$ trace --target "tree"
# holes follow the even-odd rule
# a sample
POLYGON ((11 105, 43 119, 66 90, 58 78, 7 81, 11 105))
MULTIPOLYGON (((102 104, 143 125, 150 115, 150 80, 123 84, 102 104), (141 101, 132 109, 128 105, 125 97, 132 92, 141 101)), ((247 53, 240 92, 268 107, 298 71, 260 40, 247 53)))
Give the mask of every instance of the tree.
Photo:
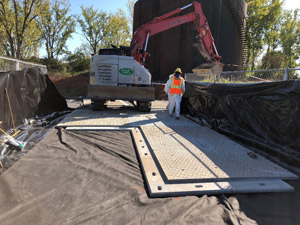
POLYGON ((1 16, 0 18, 0 55, 4 55, 5 53, 4 47, 6 42, 5 35, 5 29, 1 22, 1 16))
POLYGON ((29 55, 29 53, 35 52, 40 40, 41 33, 37 26, 36 18, 42 14, 49 6, 48 0, 22 0, 0 0, 0 25, 1 29, 4 29, 5 35, 5 41, 3 45, 6 55, 12 57, 19 59, 24 56, 29 55))
POLYGON ((61 54, 66 52, 66 43, 69 38, 71 38, 73 32, 75 32, 75 22, 71 15, 68 15, 70 8, 68 1, 66 2, 56 0, 52 2, 51 8, 44 17, 43 15, 38 22, 40 26, 42 31, 42 35, 45 45, 48 59, 53 59, 53 58, 57 59, 61 54))
MULTIPOLYGON (((282 11, 281 4, 279 1, 275 1, 276 3, 276 7, 273 7, 269 10, 271 10, 270 15, 273 15, 274 18, 272 18, 273 24, 272 22, 268 28, 266 29, 264 37, 264 45, 266 48, 266 53, 264 59, 266 60, 263 60, 262 69, 269 69, 268 64, 273 65, 274 61, 269 63, 268 59, 272 60, 275 56, 275 59, 278 55, 276 51, 275 52, 276 48, 280 45, 280 31, 282 16, 282 11), (268 56, 270 53, 270 57, 268 56)), ((275 67, 271 67, 274 68, 275 70, 275 67)), ((276 67, 279 68, 281 67, 276 67)))
POLYGON ((284 54, 284 61, 285 67, 289 67, 291 68, 296 66, 296 60, 299 59, 300 37, 300 26, 299 13, 298 9, 295 10, 285 11, 283 17, 283 21, 280 33, 282 50, 284 54))
POLYGON ((66 71, 66 64, 60 60, 53 58, 47 59, 49 58, 42 58, 41 60, 40 58, 40 63, 46 65, 47 65, 47 69, 48 73, 49 74, 53 75, 57 73, 61 74, 61 73, 66 71))
POLYGON ((118 46, 122 45, 123 46, 128 46, 130 43, 131 38, 130 31, 130 30, 126 16, 123 10, 119 9, 117 13, 109 15, 107 23, 107 31, 104 37, 103 47, 109 48, 113 45, 118 46))
POLYGON ((112 45, 120 46, 121 45, 128 45, 130 41, 130 33, 127 19, 125 15, 124 11, 119 9, 117 13, 113 14, 109 14, 93 9, 93 7, 89 7, 85 8, 81 5, 82 12, 82 16, 75 16, 81 28, 81 30, 85 39, 89 45, 93 53, 93 54, 97 54, 97 50, 100 48, 106 48, 112 45))
POLYGON ((21 54, 21 58, 26 59, 31 57, 32 56, 38 56, 39 54, 39 48, 41 47, 42 41, 41 32, 39 28, 38 30, 38 22, 35 20, 34 20, 24 34, 24 38, 23 43, 20 49, 21 54))
POLYGON ((248 8, 247 13, 248 15, 246 29, 246 39, 249 51, 248 52, 246 64, 248 69, 254 70, 257 58, 263 51, 263 48, 265 44, 264 40, 266 38, 265 34, 269 32, 279 15, 281 14, 282 0, 245 0, 248 4, 248 8))
POLYGON ((89 69, 90 61, 90 57, 86 56, 82 50, 77 48, 74 54, 70 54, 67 58, 68 66, 70 68, 68 68, 70 72, 78 72, 83 71, 89 69))
POLYGON ((261 61, 262 61, 262 69, 275 69, 282 68, 283 66, 284 58, 284 54, 280 51, 270 50, 270 51, 266 53, 263 57, 261 61))
POLYGON ((128 15, 128 19, 130 26, 131 31, 133 31, 133 27, 134 11, 134 6, 137 1, 138 0, 128 0, 126 4, 128 15))
POLYGON ((82 13, 81 15, 83 16, 77 15, 76 18, 82 31, 82 33, 85 39, 89 45, 94 55, 95 54, 97 53, 97 49, 101 46, 101 41, 102 43, 107 32, 107 26, 106 24, 108 19, 108 15, 104 12, 92 9, 94 8, 92 7, 85 7, 81 6, 82 13))

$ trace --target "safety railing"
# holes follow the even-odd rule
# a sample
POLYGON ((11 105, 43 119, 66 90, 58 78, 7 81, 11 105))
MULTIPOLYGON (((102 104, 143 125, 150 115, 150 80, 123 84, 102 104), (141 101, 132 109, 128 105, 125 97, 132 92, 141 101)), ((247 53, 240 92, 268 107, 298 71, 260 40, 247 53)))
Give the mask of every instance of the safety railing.
POLYGON ((0 72, 17 71, 23 70, 25 68, 31 68, 36 67, 40 68, 41 71, 46 74, 47 72, 47 67, 44 65, 32 63, 27 62, 20 60, 4 57, 0 56, 0 72))
POLYGON ((300 79, 300 68, 287 68, 283 69, 272 69, 266 70, 244 71, 224 71, 219 74, 210 73, 204 74, 189 73, 185 74, 185 79, 189 82, 197 82, 220 83, 251 83, 266 82, 279 81, 293 79, 300 79))

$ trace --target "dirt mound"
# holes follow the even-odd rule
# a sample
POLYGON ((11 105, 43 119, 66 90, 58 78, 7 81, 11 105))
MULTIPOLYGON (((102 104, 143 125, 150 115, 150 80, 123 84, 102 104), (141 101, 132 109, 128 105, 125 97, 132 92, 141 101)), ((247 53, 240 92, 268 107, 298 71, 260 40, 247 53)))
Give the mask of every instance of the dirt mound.
POLYGON ((65 98, 72 97, 77 97, 81 96, 83 97, 87 96, 87 90, 89 83, 89 76, 85 74, 81 74, 81 75, 74 76, 62 77, 60 79, 54 78, 52 78, 52 80, 58 90, 65 98))

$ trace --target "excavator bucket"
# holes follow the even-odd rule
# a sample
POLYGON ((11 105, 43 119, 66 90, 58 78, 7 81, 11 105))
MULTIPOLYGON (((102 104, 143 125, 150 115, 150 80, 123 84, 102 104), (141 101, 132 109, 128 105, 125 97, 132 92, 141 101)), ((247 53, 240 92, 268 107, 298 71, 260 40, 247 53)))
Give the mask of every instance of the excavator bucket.
POLYGON ((219 62, 217 63, 206 63, 202 64, 197 67, 193 69, 192 68, 193 73, 200 77, 209 77, 213 76, 214 77, 214 81, 215 83, 218 76, 219 78, 219 76, 223 70, 223 64, 219 62))
MULTIPOLYGON (((215 62, 211 63, 208 63, 202 64, 192 70, 196 75, 201 76, 206 76, 204 77, 210 76, 214 76, 214 80, 216 81, 216 79, 223 70, 223 64, 219 62, 215 62)), ((195 45, 192 46, 195 47, 204 58, 207 62, 212 62, 212 59, 208 53, 205 49, 202 43, 203 42, 201 42, 193 44, 195 45)))

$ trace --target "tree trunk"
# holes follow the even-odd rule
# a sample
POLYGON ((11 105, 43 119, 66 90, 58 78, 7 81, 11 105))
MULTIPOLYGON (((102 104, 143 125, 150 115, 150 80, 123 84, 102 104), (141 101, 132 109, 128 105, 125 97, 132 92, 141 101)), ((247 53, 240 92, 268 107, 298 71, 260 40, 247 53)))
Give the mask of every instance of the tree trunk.
POLYGON ((256 50, 252 49, 252 59, 251 66, 251 70, 254 70, 255 66, 255 51, 256 50))
POLYGON ((11 52, 10 56, 14 58, 16 57, 14 47, 14 45, 15 47, 14 42, 12 37, 9 37, 10 47, 10 52, 11 52))
POLYGON ((16 57, 17 59, 21 59, 21 53, 22 41, 19 37, 19 39, 16 46, 17 48, 16 53, 16 57))
POLYGON ((270 55, 269 57, 270 49, 270 45, 268 45, 267 51, 264 64, 263 65, 263 69, 267 69, 267 67, 269 59, 270 55))

